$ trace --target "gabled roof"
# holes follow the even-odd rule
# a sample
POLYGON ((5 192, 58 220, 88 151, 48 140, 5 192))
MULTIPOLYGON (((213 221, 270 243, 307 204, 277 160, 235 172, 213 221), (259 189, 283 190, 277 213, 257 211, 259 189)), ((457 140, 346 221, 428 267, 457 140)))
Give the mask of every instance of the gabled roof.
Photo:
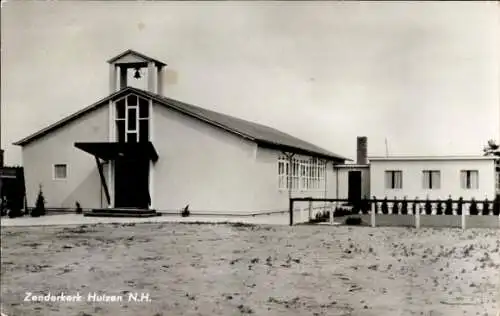
POLYGON ((139 89, 132 87, 127 87, 59 121, 54 124, 13 144, 23 146, 59 128, 91 111, 95 110, 108 103, 108 101, 116 98, 124 94, 133 93, 147 98, 151 98, 158 104, 177 111, 200 120, 217 127, 255 142, 262 147, 270 148, 300 154, 305 154, 327 159, 344 161, 349 159, 331 152, 273 128, 234 117, 199 107, 139 89))
POLYGON ((139 58, 145 61, 146 62, 153 62, 158 65, 161 66, 166 66, 166 64, 156 59, 147 56, 131 49, 129 49, 124 52, 114 57, 107 61, 111 64, 128 55, 131 55, 139 58))

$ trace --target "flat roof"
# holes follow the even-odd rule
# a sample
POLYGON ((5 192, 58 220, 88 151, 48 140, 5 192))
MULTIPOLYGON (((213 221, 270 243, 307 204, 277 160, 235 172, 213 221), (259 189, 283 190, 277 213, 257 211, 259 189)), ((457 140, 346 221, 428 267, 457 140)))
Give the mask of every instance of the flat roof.
POLYGON ((465 155, 461 156, 391 156, 387 157, 381 156, 368 157, 368 161, 428 161, 432 160, 433 161, 456 160, 495 160, 499 157, 491 156, 482 156, 465 155))
POLYGON ((339 164, 334 166, 337 168, 369 168, 369 164, 339 164))

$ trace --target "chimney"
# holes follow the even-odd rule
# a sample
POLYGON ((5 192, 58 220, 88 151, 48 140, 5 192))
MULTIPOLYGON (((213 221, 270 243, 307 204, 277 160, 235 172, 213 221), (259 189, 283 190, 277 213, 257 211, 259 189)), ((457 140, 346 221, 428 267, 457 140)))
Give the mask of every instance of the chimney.
POLYGON ((360 165, 364 165, 368 163, 367 160, 367 137, 363 137, 357 137, 357 159, 356 163, 360 165))

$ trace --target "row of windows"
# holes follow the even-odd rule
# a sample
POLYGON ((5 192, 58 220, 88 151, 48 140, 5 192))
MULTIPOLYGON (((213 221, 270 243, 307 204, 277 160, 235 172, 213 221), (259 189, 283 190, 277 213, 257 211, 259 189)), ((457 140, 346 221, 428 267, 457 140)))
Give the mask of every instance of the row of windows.
POLYGON ((325 182, 326 164, 323 162, 316 160, 304 160, 292 159, 291 161, 286 157, 279 157, 278 162, 278 187, 283 190, 288 189, 303 191, 318 190, 324 189, 325 182))
MULTIPOLYGON (((298 160, 292 159, 292 166, 290 169, 288 157, 280 157, 278 164, 279 189, 289 189, 290 185, 293 190, 318 190, 324 188, 326 167, 325 163, 314 161, 298 160)), ((461 189, 477 189, 479 185, 479 172, 476 170, 461 170, 460 175, 461 189)), ((426 170, 422 172, 423 186, 424 189, 440 189, 441 185, 441 176, 440 171, 432 170, 426 170)), ((403 189, 403 173, 399 170, 389 170, 385 172, 385 185, 386 189, 403 189)), ((67 164, 55 164, 53 167, 53 178, 56 180, 63 180, 68 177, 67 164)), ((500 176, 497 172, 497 186, 500 186, 500 176)))
MULTIPOLYGON (((422 185, 423 189, 441 189, 441 172, 437 170, 423 170, 422 173, 422 185)), ((476 170, 461 170, 460 173, 460 184, 462 189, 478 189, 479 185, 479 172, 476 170)), ((385 172, 385 185, 386 189, 403 189, 403 172, 399 170, 389 170, 385 172)))

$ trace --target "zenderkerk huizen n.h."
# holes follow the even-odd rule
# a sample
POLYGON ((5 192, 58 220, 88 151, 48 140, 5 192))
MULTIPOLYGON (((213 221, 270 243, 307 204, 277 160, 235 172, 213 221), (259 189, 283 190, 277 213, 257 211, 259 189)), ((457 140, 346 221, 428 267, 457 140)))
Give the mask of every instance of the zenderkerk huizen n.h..
MULTIPOLYGON (((31 292, 26 292, 24 300, 26 302, 82 302, 84 299, 88 302, 121 302, 125 300, 123 295, 109 295, 104 293, 92 292, 88 293, 84 298, 78 291, 76 294, 68 295, 64 294, 64 292, 56 295, 50 292, 44 295, 35 295, 31 292)), ((151 302, 151 299, 149 293, 139 293, 128 293, 126 300, 129 302, 151 302)))

